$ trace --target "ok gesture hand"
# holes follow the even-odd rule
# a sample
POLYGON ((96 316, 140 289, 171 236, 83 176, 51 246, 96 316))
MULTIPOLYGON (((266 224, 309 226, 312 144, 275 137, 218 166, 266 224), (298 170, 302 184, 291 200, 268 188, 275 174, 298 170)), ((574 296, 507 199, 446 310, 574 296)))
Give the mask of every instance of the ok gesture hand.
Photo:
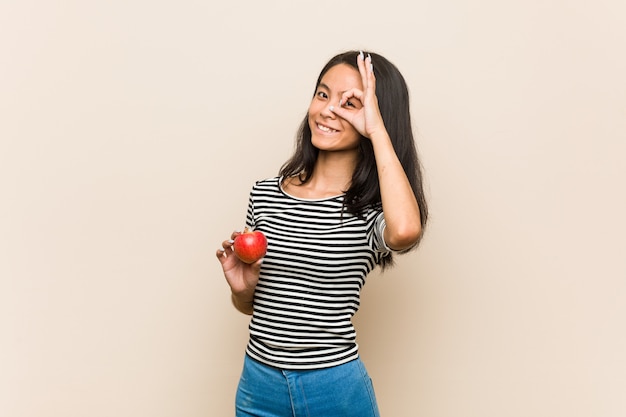
POLYGON ((340 117, 347 121, 362 135, 370 139, 378 133, 386 132, 383 120, 380 112, 376 95, 376 84, 371 55, 365 57, 363 52, 361 51, 357 58, 357 64, 363 86, 362 90, 353 88, 343 93, 338 108, 331 106, 330 110, 340 117), (346 108, 345 104, 350 102, 351 99, 357 99, 363 104, 359 109, 352 109, 346 108))

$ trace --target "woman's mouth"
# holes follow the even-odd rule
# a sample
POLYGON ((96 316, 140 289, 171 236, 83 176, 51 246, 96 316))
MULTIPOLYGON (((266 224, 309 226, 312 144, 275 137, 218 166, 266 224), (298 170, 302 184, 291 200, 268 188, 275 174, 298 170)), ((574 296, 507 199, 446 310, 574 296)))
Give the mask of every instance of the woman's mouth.
POLYGON ((329 127, 319 124, 317 124, 317 128, 322 131, 328 133, 334 133, 339 131, 334 129, 333 129, 329 127))

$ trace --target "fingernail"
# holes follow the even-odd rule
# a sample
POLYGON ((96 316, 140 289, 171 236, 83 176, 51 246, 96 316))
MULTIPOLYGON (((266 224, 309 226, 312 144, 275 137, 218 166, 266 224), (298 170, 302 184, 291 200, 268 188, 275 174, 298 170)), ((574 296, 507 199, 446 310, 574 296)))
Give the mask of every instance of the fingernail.
POLYGON ((363 61, 364 59, 364 54, 362 50, 360 51, 359 52, 359 56, 363 61))
POLYGON ((227 242, 231 244, 235 242, 234 241, 233 239, 229 239, 231 240, 227 240, 229 241, 227 242))
POLYGON ((329 108, 330 111, 334 111, 334 106, 331 105, 329 108))

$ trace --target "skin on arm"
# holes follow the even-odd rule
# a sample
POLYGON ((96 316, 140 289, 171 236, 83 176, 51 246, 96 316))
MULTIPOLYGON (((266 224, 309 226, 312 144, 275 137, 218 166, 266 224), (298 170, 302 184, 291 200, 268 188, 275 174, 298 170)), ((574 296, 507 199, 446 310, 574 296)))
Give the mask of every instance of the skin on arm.
POLYGON ((253 302, 255 289, 258 282, 262 259, 252 264, 247 264, 238 259, 233 250, 233 242, 235 238, 241 232, 233 232, 231 239, 222 242, 222 247, 216 251, 216 256, 221 264, 225 278, 231 289, 231 299, 234 306, 237 310, 245 314, 251 315, 253 311, 253 302))
POLYGON ((377 166, 382 203, 386 224, 384 235, 385 241, 392 249, 400 250, 409 248, 417 242, 422 232, 419 207, 409 181, 393 147, 392 143, 381 116, 375 91, 376 83, 370 55, 366 58, 361 54, 357 59, 357 63, 362 80, 363 90, 354 89, 344 92, 339 108, 330 108, 334 113, 350 122, 361 134, 371 140, 373 147, 377 166), (353 98, 361 100, 362 106, 359 110, 346 109, 341 104, 353 98))

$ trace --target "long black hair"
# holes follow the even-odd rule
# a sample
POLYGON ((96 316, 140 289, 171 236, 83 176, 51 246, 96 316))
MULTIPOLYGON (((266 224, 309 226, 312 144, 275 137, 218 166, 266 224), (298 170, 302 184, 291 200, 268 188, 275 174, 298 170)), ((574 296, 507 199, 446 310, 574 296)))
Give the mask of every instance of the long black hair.
MULTIPOLYGON (((405 171, 419 206, 422 234, 427 222, 428 210, 423 188, 422 170, 414 139, 411 122, 408 88, 404 78, 395 65, 382 56, 372 52, 364 52, 366 56, 371 54, 376 80, 376 95, 383 120, 395 151, 405 171)), ((368 207, 381 207, 380 189, 376 164, 372 143, 368 138, 360 137, 358 158, 349 189, 345 191, 344 205, 345 211, 361 217, 368 207)), ((280 169, 279 174, 285 178, 297 175, 303 184, 311 178, 319 151, 311 142, 312 135, 307 114, 298 129, 294 154, 280 169)), ((328 70, 339 64, 346 64, 358 70, 357 59, 360 51, 348 51, 337 55, 330 59, 320 72, 315 87, 315 91, 328 70)), ((381 267, 389 266, 393 263, 391 254, 381 260, 381 267)))

